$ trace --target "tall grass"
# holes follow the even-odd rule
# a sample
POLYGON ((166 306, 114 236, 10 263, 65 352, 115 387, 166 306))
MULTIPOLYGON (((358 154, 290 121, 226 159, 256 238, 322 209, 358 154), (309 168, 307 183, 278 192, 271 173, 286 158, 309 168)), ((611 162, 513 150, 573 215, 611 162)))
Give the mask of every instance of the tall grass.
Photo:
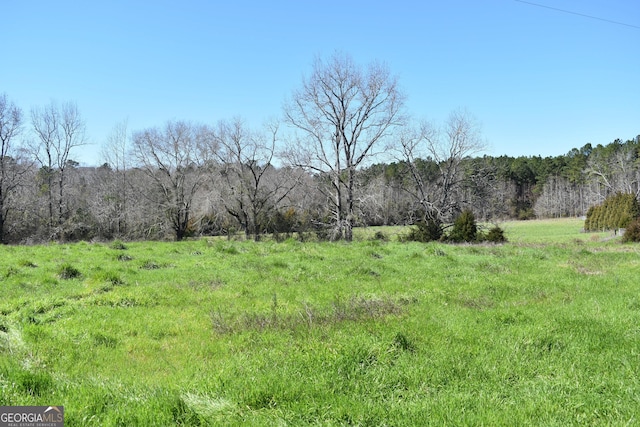
MULTIPOLYGON (((354 243, 255 242, 203 240, 175 243, 82 244, 0 248, 0 405, 64 405, 67 425, 556 425, 632 425, 638 422, 640 331, 640 258, 636 246, 581 233, 573 221, 504 223, 510 243, 498 246, 419 244, 365 237, 354 243), (60 272, 71 267, 82 275, 61 279, 60 272)), ((396 231, 380 230, 390 236, 396 231)))

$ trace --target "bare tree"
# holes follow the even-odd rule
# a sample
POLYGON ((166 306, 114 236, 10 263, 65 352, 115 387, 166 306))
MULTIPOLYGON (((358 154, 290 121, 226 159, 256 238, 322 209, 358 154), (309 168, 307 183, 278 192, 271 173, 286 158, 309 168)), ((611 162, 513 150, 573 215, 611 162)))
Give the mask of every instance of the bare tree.
POLYGON ((12 201, 16 198, 19 187, 24 183, 23 178, 28 169, 28 165, 22 158, 19 145, 16 139, 22 131, 22 123, 23 121, 22 110, 13 103, 8 101, 6 94, 0 95, 0 243, 5 243, 5 237, 6 221, 13 207, 12 201))
POLYGON ((250 132, 241 119, 237 118, 230 122, 221 121, 218 125, 216 136, 217 147, 216 156, 220 163, 220 174, 225 185, 222 191, 222 201, 228 214, 235 218, 248 236, 253 234, 254 240, 258 240, 265 227, 265 222, 269 215, 298 183, 301 171, 277 170, 273 164, 276 148, 278 124, 271 124, 265 133, 250 132))
POLYGON ((397 78, 391 75, 387 67, 378 63, 372 63, 364 70, 355 64, 350 56, 336 53, 327 61, 316 59, 310 78, 303 80, 302 88, 294 93, 292 99, 285 107, 285 116, 288 123, 298 131, 296 141, 288 148, 288 156, 293 165, 321 174, 327 174, 330 179, 329 199, 332 205, 336 238, 352 239, 352 228, 354 223, 355 185, 356 169, 374 155, 376 149, 393 128, 403 123, 402 110, 404 99, 398 88, 397 78))
POLYGON ((58 106, 55 102, 51 103, 43 108, 35 108, 31 110, 32 127, 37 139, 36 143, 32 144, 31 150, 37 161, 41 166, 41 171, 44 176, 48 194, 49 214, 48 224, 50 231, 54 226, 62 224, 64 217, 64 191, 67 166, 74 165, 70 158, 71 151, 75 148, 86 144, 85 124, 75 103, 68 102, 58 106), (57 216, 54 212, 55 197, 53 188, 55 183, 57 187, 57 216))
POLYGON ((361 217, 367 225, 390 225, 399 223, 399 217, 407 212, 402 205, 398 196, 402 195, 389 183, 382 174, 368 181, 359 192, 361 196, 358 201, 361 217))
POLYGON ((597 193, 594 197, 598 203, 603 202, 607 196, 614 194, 618 192, 634 194, 640 198, 640 159, 638 153, 638 145, 633 141, 628 141, 625 143, 618 139, 612 143, 605 147, 599 147, 593 151, 587 162, 586 172, 588 177, 597 184, 597 193))
POLYGON ((485 144, 481 138, 480 127, 474 118, 467 112, 463 110, 457 110, 451 113, 443 128, 439 128, 429 122, 423 122, 418 132, 412 132, 404 133, 400 140, 402 154, 416 186, 415 195, 422 206, 428 218, 441 221, 449 221, 459 208, 459 198, 464 177, 461 171, 462 160, 485 150, 485 144), (427 180, 418 167, 420 159, 430 159, 437 165, 438 173, 435 181, 427 180))
POLYGON ((128 169, 129 165, 128 160, 129 142, 128 122, 125 120, 116 125, 108 136, 103 149, 103 156, 109 166, 113 180, 112 194, 109 198, 112 202, 112 211, 110 217, 113 224, 114 232, 118 234, 125 234, 127 230, 127 205, 129 194, 128 169))
POLYGON ((153 199, 165 213, 175 234, 176 240, 181 240, 188 235, 192 222, 192 207, 196 194, 206 178, 207 172, 205 168, 208 150, 212 143, 210 129, 205 126, 196 125, 181 121, 168 121, 163 128, 151 128, 133 134, 132 156, 136 164, 154 183, 154 188, 149 191, 140 192, 144 196, 153 199))

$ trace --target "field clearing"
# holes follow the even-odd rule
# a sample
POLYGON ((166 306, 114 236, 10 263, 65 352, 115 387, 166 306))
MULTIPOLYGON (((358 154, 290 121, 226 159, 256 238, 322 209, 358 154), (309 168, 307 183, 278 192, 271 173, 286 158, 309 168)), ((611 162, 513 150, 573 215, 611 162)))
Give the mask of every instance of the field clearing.
MULTIPOLYGON (((596 242, 613 238, 615 233, 609 231, 605 232, 587 233, 583 232, 584 220, 577 218, 560 218, 529 221, 508 221, 496 223, 504 229, 509 242, 519 244, 523 243, 528 244, 538 243, 545 244, 557 244, 573 242, 579 243, 587 241, 596 242)), ((402 235, 407 233, 407 228, 399 226, 391 226, 387 227, 380 227, 358 228, 354 230, 355 239, 366 240, 375 239, 375 232, 382 232, 391 240, 396 240, 402 235)), ((493 227, 493 222, 479 225, 485 229, 493 227)))
POLYGON ((65 425, 401 425, 633 425, 640 422, 640 252, 637 245, 623 245, 609 233, 583 234, 579 219, 501 223, 510 242, 501 246, 398 243, 399 228, 358 229, 354 243, 201 240, 182 242, 86 243, 0 248, 0 405, 65 405, 65 425), (391 238, 388 242, 372 238, 378 230, 391 238))
POLYGON ((584 220, 577 218, 563 218, 559 219, 550 219, 530 221, 508 221, 501 225, 510 241, 514 243, 541 243, 545 244, 564 243, 572 242, 577 243, 588 241, 596 242, 614 237, 614 233, 609 231, 608 232, 588 233, 583 233, 584 220))

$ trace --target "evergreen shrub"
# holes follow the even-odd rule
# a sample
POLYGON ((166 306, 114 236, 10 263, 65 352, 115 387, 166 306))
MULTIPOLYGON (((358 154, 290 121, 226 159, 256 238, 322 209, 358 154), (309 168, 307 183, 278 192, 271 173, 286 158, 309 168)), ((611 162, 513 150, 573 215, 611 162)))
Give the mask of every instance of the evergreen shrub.
POLYGON ((586 231, 596 231, 611 230, 621 228, 626 228, 632 221, 640 216, 640 205, 635 195, 630 193, 617 193, 606 198, 601 205, 592 206, 588 209, 584 227, 586 231))
POLYGON ((629 223, 622 237, 622 242, 626 243, 629 242, 640 242, 640 218, 636 218, 636 219, 629 223))
POLYGON ((493 243, 503 243, 507 241, 507 240, 504 234, 504 230, 500 227, 496 225, 490 229, 489 230, 486 235, 485 239, 490 242, 493 243))
POLYGON ((440 221, 433 219, 427 219, 418 222, 411 228, 409 233, 405 237, 406 241, 429 242, 440 240, 443 234, 443 229, 442 224, 440 221))
POLYGON ((472 242, 476 240, 478 230, 474 214, 470 209, 465 209, 454 221, 453 227, 449 235, 449 240, 456 243, 468 242, 472 242))

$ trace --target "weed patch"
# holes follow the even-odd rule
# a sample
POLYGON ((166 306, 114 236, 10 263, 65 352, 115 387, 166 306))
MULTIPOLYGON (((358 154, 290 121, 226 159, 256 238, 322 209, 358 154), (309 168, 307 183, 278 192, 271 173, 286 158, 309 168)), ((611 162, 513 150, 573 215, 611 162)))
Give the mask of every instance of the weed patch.
POLYGON ((153 261, 147 260, 142 263, 139 268, 145 270, 153 270, 160 269, 161 267, 159 264, 153 261))
POLYGON ((352 270, 352 274, 355 276, 374 277, 379 277, 380 273, 377 271, 373 269, 364 266, 360 266, 358 267, 357 267, 352 270))
POLYGON ((235 244, 218 244, 217 246, 216 244, 216 249, 220 252, 229 255, 235 255, 240 254, 240 251, 235 244))
POLYGON ((124 279, 118 274, 114 272, 110 271, 102 271, 94 276, 94 280, 98 282, 105 282, 115 286, 124 285, 125 283, 124 279))
POLYGON ((105 306, 119 308, 148 307, 156 306, 158 303, 151 298, 142 296, 138 297, 132 295, 124 296, 114 296, 111 294, 103 294, 104 296, 93 299, 92 304, 96 306, 105 306))
POLYGON ((413 340, 409 338, 404 334, 399 332, 393 337, 392 347, 399 350, 412 353, 416 351, 416 346, 413 340))
POLYGON ((23 259, 18 262, 18 265, 22 267, 31 268, 37 268, 37 264, 30 260, 23 259))
POLYGON ((39 371, 33 371, 21 369, 18 368, 8 374, 9 379, 13 381, 22 392, 34 397, 40 397, 50 390, 53 386, 54 382, 50 374, 46 372, 38 370, 39 371))
POLYGON ((277 299, 273 299, 270 313, 245 313, 235 317, 226 315, 219 310, 210 312, 212 327, 216 332, 221 334, 238 333, 243 331, 252 330, 262 331, 266 329, 296 330, 302 327, 307 328, 336 325, 346 322, 361 322, 383 318, 389 316, 396 316, 402 314, 406 305, 411 302, 405 299, 395 300, 384 298, 351 297, 346 301, 336 298, 329 310, 312 306, 305 302, 302 308, 293 313, 282 313, 278 311, 277 299))
POLYGON ((19 270, 17 268, 13 267, 9 267, 5 273, 4 276, 5 278, 9 278, 18 274, 19 274, 19 270))
POLYGON ((92 339, 95 345, 102 346, 109 348, 114 348, 118 345, 119 341, 117 338, 101 333, 97 332, 92 334, 92 339))
POLYGON ((483 295, 479 296, 459 295, 452 300, 459 305, 466 308, 478 310, 484 310, 493 308, 495 305, 494 301, 489 297, 483 295))
POLYGON ((193 280, 189 281, 188 286, 192 289, 198 291, 213 291, 222 288, 225 284, 224 280, 218 279, 211 279, 209 280, 205 280, 199 281, 193 280))
POLYGON ((110 247, 111 249, 118 250, 127 250, 128 248, 126 244, 120 240, 115 240, 111 243, 110 247))

